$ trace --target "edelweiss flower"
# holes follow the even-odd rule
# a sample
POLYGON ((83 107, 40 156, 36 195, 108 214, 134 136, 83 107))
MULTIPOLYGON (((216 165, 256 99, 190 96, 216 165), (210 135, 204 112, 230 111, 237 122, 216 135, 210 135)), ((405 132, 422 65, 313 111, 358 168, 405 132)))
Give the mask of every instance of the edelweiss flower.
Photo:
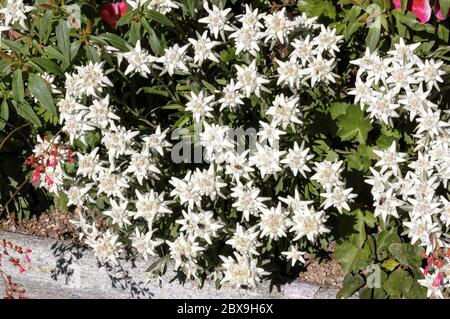
POLYGON ((213 48, 221 43, 217 41, 211 41, 208 36, 208 31, 205 31, 201 36, 197 31, 197 40, 189 37, 188 41, 191 43, 195 53, 194 58, 194 63, 201 65, 207 59, 217 63, 219 63, 219 61, 212 51, 212 47, 213 48))
POLYGON ((18 23, 22 29, 27 30, 26 22, 27 18, 25 14, 36 9, 35 7, 31 6, 24 5, 23 0, 6 0, 6 5, 2 9, 1 7, 0 12, 3 16, 5 26, 9 26, 18 23))
POLYGON ((320 83, 322 82, 327 84, 330 82, 335 83, 335 75, 332 71, 335 63, 334 59, 324 60, 321 55, 316 56, 318 57, 313 58, 309 66, 304 72, 311 80, 311 86, 313 87, 316 83, 320 83))
POLYGON ((263 245, 257 240, 259 235, 259 231, 255 231, 255 227, 250 228, 246 230, 244 228, 239 222, 236 226, 236 230, 233 235, 231 239, 227 240, 225 243, 231 246, 238 252, 242 255, 252 256, 253 255, 259 255, 259 253, 256 249, 263 245))
POLYGON ((292 264, 291 264, 293 268, 297 262, 299 262, 303 264, 305 263, 305 259, 302 257, 307 253, 305 252, 299 251, 296 245, 291 245, 290 250, 291 251, 282 252, 282 255, 285 255, 287 260, 288 259, 291 260, 292 264))
POLYGON ((201 118, 208 117, 212 118, 214 117, 211 111, 213 111, 212 106, 215 104, 214 99, 214 95, 209 96, 205 96, 205 91, 200 91, 198 95, 193 92, 190 93, 190 97, 188 96, 189 101, 186 105, 185 111, 189 111, 193 113, 193 117, 195 122, 200 122, 201 118))
POLYGON ((269 274, 261 268, 257 268, 257 260, 247 256, 243 256, 234 251, 234 254, 236 260, 229 256, 225 257, 221 255, 219 256, 223 262, 222 266, 224 270, 224 276, 222 280, 221 279, 221 284, 228 284, 236 288, 252 288, 256 287, 259 282, 262 275, 266 275, 269 274))
POLYGON ((151 73, 149 66, 152 63, 156 61, 156 58, 150 55, 147 50, 141 48, 141 44, 140 40, 138 40, 134 49, 126 53, 123 53, 123 57, 127 60, 128 66, 124 74, 127 75, 130 73, 139 73, 143 77, 147 78, 147 75, 151 73))
POLYGON ((271 175, 282 170, 283 169, 279 166, 280 162, 280 158, 286 151, 279 151, 267 145, 262 145, 256 142, 256 146, 257 150, 256 153, 251 156, 249 160, 250 165, 254 165, 259 169, 261 177, 263 177, 263 179, 265 175, 271 175))
POLYGON ((207 24, 207 28, 209 29, 211 34, 217 39, 220 33, 223 39, 225 38, 224 31, 234 31, 232 27, 228 24, 228 20, 227 15, 231 12, 231 8, 226 9, 222 10, 213 4, 212 9, 209 9, 208 2, 204 0, 204 8, 209 15, 206 17, 199 19, 197 22, 207 24))
POLYGON ((283 237, 287 237, 286 233, 288 225, 288 217, 289 213, 282 207, 280 201, 275 209, 275 207, 261 209, 260 220, 258 225, 261 231, 260 236, 261 238, 267 236, 271 239, 276 240, 283 237))
POLYGON ((156 59, 156 62, 162 63, 164 67, 160 75, 167 73, 168 72, 171 77, 176 71, 181 71, 189 73, 189 69, 187 67, 185 63, 188 58, 186 55, 186 51, 190 44, 187 44, 180 48, 178 44, 175 44, 174 46, 164 49, 165 53, 162 57, 156 59))
POLYGON ((303 209, 295 211, 291 221, 289 220, 290 232, 295 232, 296 235, 293 241, 296 241, 305 236, 311 242, 315 242, 319 235, 330 232, 330 230, 324 226, 325 221, 326 222, 327 218, 324 211, 316 211, 312 208, 307 207, 303 209))
POLYGON ((143 232, 142 235, 137 227, 135 230, 135 234, 129 238, 132 240, 132 247, 135 248, 138 253, 148 262, 148 256, 157 256, 155 249, 157 246, 161 245, 164 241, 160 239, 152 239, 153 233, 150 231, 145 234, 143 232))
POLYGON ((111 210, 102 212, 105 215, 111 217, 113 225, 117 224, 120 228, 123 228, 125 224, 126 225, 131 225, 131 223, 128 218, 131 216, 130 211, 127 210, 128 202, 129 201, 122 201, 118 204, 115 200, 111 199, 110 200, 111 210))
POLYGON ((235 64, 237 71, 238 83, 243 91, 245 92, 245 97, 250 97, 253 92, 258 97, 260 97, 260 90, 265 87, 262 85, 271 82, 258 74, 256 64, 256 60, 253 60, 251 64, 247 66, 243 67, 235 64))
POLYGON ((159 194, 152 189, 147 193, 143 194, 136 189, 135 193, 137 197, 137 200, 135 204, 136 212, 132 213, 134 219, 142 218, 146 220, 150 229, 152 228, 152 224, 155 218, 160 214, 171 214, 172 212, 167 206, 168 203, 164 200, 164 193, 159 194))

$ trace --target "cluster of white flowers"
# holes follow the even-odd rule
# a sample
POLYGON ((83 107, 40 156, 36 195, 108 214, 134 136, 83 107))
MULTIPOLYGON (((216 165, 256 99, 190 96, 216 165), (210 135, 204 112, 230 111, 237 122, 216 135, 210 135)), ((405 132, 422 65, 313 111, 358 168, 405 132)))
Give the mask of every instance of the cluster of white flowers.
POLYGON ((443 61, 423 60, 413 53, 420 44, 406 45, 401 38, 393 50, 389 51, 386 57, 381 57, 375 52, 366 51, 365 56, 352 62, 359 66, 355 88, 349 93, 355 95, 355 102, 359 102, 362 108, 368 112, 371 119, 392 127, 395 126, 394 118, 404 117, 403 121, 409 121, 415 125, 415 131, 413 137, 415 142, 414 153, 407 154, 399 151, 400 145, 395 141, 386 149, 373 151, 379 158, 374 168, 370 168, 373 175, 367 178, 366 183, 372 185, 372 193, 374 200, 375 216, 380 216, 384 223, 388 223, 389 218, 401 219, 407 235, 411 238, 411 243, 425 247, 428 254, 436 248, 435 241, 439 247, 449 248, 448 238, 441 236, 448 233, 450 223, 449 204, 448 200, 438 188, 447 189, 450 170, 450 123, 446 115, 442 114, 438 106, 430 101, 429 97, 434 89, 439 89, 439 83, 443 82, 441 76, 445 73, 441 69, 443 61))
MULTIPOLYGON (((291 20, 287 17, 285 9, 269 14, 260 13, 246 4, 244 13, 233 18, 230 9, 221 9, 205 3, 206 17, 200 18, 198 22, 205 25, 206 30, 189 39, 187 44, 173 44, 159 57, 151 55, 139 41, 127 53, 110 50, 117 57, 119 66, 126 62, 125 75, 132 76, 136 73, 145 78, 167 73, 169 77, 186 75, 206 62, 220 63, 220 55, 213 50, 227 41, 235 43, 237 55, 244 57, 244 63, 235 65, 221 91, 208 95, 207 89, 186 95, 186 111, 192 114, 193 123, 203 126, 197 142, 204 148, 209 167, 188 170, 183 177, 169 176, 170 201, 163 192, 158 192, 158 180, 162 174, 159 160, 172 145, 166 139, 168 130, 162 131, 159 126, 153 134, 146 136, 122 126, 107 93, 112 84, 107 75, 112 70, 104 70, 104 63, 91 63, 76 67, 74 72, 66 74, 65 95, 58 103, 63 131, 69 135, 71 144, 78 140, 86 144, 86 139, 95 132, 100 132, 101 139, 96 148, 74 154, 76 168, 74 173, 61 175, 67 187, 65 191, 70 205, 85 207, 100 200, 105 207, 102 211, 109 227, 106 231, 98 227, 96 220, 91 223, 82 214, 76 223, 100 260, 115 262, 124 249, 122 234, 129 233, 132 247, 145 258, 162 254, 156 250, 164 243, 176 265, 189 278, 198 279, 204 270, 200 258, 216 240, 222 240, 233 253, 219 256, 224 264, 213 271, 223 284, 239 287, 254 287, 266 273, 261 267, 259 257, 265 249, 265 243, 284 239, 291 243, 283 254, 293 265, 305 262, 305 252, 300 250, 309 242, 315 243, 320 235, 328 233, 326 209, 332 207, 340 211, 350 209, 347 203, 354 197, 340 176, 342 162, 328 162, 316 163, 314 179, 323 187, 325 200, 320 209, 314 207, 314 202, 304 200, 296 188, 291 196, 275 198, 261 195, 272 192, 255 186, 254 180, 273 178, 287 170, 304 178, 313 173, 310 162, 314 157, 305 143, 292 142, 292 148, 279 151, 279 143, 282 136, 303 124, 300 103, 300 88, 335 82, 334 59, 341 37, 335 34, 335 30, 319 25, 304 15, 291 20), (265 111, 267 121, 261 120, 254 149, 238 152, 229 127, 215 122, 218 109, 221 114, 238 112, 250 98, 263 96, 271 84, 284 89, 284 93, 277 94, 265 111), (263 47, 273 49, 277 42, 285 45, 290 53, 285 61, 278 58, 272 66, 274 77, 268 78, 260 75, 258 57, 263 47), (153 225, 168 215, 173 220, 174 214, 180 214, 175 221, 179 234, 171 240, 156 237, 153 225), (230 224, 226 217, 217 212, 215 205, 220 200, 231 201, 231 208, 241 221, 230 224)), ((173 1, 151 1, 149 7, 165 14, 179 5, 173 1)), ((133 10, 139 10, 143 1, 128 1, 133 10)))

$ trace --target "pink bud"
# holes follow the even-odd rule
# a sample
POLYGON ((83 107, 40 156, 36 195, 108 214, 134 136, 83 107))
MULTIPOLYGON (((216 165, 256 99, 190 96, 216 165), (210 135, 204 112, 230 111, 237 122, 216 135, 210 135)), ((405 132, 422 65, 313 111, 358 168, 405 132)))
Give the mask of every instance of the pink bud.
MULTIPOLYGON (((416 15, 416 16, 420 23, 424 24, 430 20, 432 10, 428 0, 408 0, 407 7, 406 5, 406 10, 411 12, 416 15)), ((393 0, 394 7, 397 9, 401 8, 401 0, 393 0)))
POLYGON ((128 7, 125 1, 120 1, 122 2, 114 3, 105 3, 102 8, 102 10, 100 14, 101 18, 106 24, 112 28, 115 28, 118 20, 126 13, 128 12, 128 7))

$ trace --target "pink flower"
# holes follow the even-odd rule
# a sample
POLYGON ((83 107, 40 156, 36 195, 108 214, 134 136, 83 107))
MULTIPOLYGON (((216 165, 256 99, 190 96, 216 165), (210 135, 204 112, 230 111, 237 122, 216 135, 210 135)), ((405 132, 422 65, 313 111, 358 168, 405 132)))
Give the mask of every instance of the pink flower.
POLYGON ((442 11, 440 7, 440 3, 439 0, 435 1, 433 9, 438 20, 444 20, 449 16, 450 12, 448 12, 446 17, 444 17, 442 11))
POLYGON ((128 12, 128 7, 125 1, 120 1, 122 2, 112 3, 106 3, 102 6, 102 10, 100 15, 102 20, 109 26, 112 28, 115 28, 118 20, 126 13, 128 12))
POLYGON ((30 264, 31 262, 30 258, 27 253, 26 255, 25 253, 25 258, 27 263, 30 264))
POLYGON ((443 274, 441 271, 436 277, 432 284, 432 286, 437 287, 439 287, 441 285, 441 281, 443 278, 443 274))
POLYGON ((50 186, 53 184, 53 181, 50 177, 46 175, 45 177, 45 181, 49 187, 50 186))
MULTIPOLYGON (((424 24, 430 20, 432 10, 428 0, 408 0, 406 10, 411 12, 416 15, 416 16, 420 23, 424 24)), ((402 8, 401 7, 401 0, 393 0, 394 5, 396 9, 402 8)))

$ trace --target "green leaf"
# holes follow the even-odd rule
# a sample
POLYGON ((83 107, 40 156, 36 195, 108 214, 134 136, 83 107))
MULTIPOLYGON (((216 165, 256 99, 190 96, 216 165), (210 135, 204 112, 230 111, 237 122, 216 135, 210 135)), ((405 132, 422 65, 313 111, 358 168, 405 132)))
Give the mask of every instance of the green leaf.
POLYGON ((126 13, 118 20, 116 27, 122 26, 130 23, 134 13, 132 11, 130 11, 126 13))
POLYGON ((29 77, 28 89, 29 89, 31 94, 51 113, 57 117, 57 111, 47 82, 43 78, 36 74, 30 74, 29 77))
POLYGON ((341 265, 343 272, 346 274, 352 271, 356 271, 362 269, 367 266, 370 262, 370 250, 368 246, 364 246, 364 250, 358 247, 352 243, 348 242, 344 242, 343 244, 338 245, 334 253, 335 258, 341 265))
POLYGON ((63 54, 65 61, 63 61, 69 65, 70 63, 70 48, 71 48, 69 36, 69 29, 66 22, 64 20, 60 20, 60 21, 55 30, 56 35, 58 43, 58 47, 61 52, 63 54))
POLYGON ((17 114, 34 125, 35 127, 39 127, 42 125, 40 120, 39 118, 30 105, 25 101, 24 102, 19 104, 18 106, 13 100, 13 105, 15 106, 17 114))
POLYGON ((344 102, 333 102, 328 110, 330 114, 333 120, 334 120, 341 115, 345 115, 349 106, 349 104, 344 102))
POLYGON ((383 286, 387 293, 393 296, 397 296, 399 297, 404 294, 408 292, 412 287, 414 282, 412 278, 407 271, 400 269, 396 269, 393 273, 389 275, 388 279, 385 281, 383 286))
POLYGON ((24 98, 24 88, 23 81, 22 70, 21 69, 17 69, 14 73, 13 77, 12 86, 13 92, 15 97, 19 102, 23 102, 24 98))
POLYGON ((401 243, 401 239, 397 233, 397 227, 394 227, 387 230, 385 230, 379 233, 376 240, 377 246, 377 256, 378 260, 383 260, 388 257, 389 250, 388 252, 388 250, 390 245, 396 243, 401 243))
POLYGON ((396 259, 391 258, 384 261, 381 265, 381 267, 390 272, 394 270, 400 263, 395 260, 396 259))
POLYGON ((7 100, 8 99, 3 99, 3 100, 0 106, 0 117, 3 119, 0 119, 0 131, 2 131, 6 125, 6 122, 9 118, 9 106, 7 100))
POLYGON ((155 32, 151 27, 148 31, 149 35, 150 46, 152 50, 155 54, 160 56, 164 54, 164 47, 162 42, 158 37, 155 32))
POLYGON ((175 27, 172 21, 164 15, 156 11, 152 10, 148 10, 146 14, 146 17, 150 18, 149 19, 157 22, 170 27, 175 27))
POLYGON ((443 25, 441 23, 438 28, 438 33, 437 33, 439 38, 445 42, 448 42, 449 40, 449 29, 443 25))
POLYGON ((355 141, 365 145, 369 131, 373 128, 369 120, 365 118, 364 113, 357 105, 352 105, 348 107, 346 114, 338 117, 337 120, 338 129, 337 134, 341 139, 343 141, 355 141))
POLYGON ((408 0, 401 0, 401 8, 402 12, 405 12, 408 2, 408 0))
POLYGON ((129 38, 131 43, 134 45, 136 45, 137 41, 138 41, 142 38, 141 37, 140 31, 141 25, 139 22, 133 21, 131 24, 130 30, 128 34, 129 34, 129 38))
POLYGON ((337 299, 348 298, 349 298, 359 289, 365 284, 364 280, 361 275, 357 274, 356 275, 348 274, 344 277, 343 286, 338 292, 336 296, 337 299))
POLYGON ((450 6, 450 0, 439 0, 439 3, 441 10, 443 16, 446 17, 448 14, 450 6))
POLYGON ((307 1, 306 2, 306 8, 305 8, 308 15, 309 16, 315 16, 319 17, 323 15, 332 19, 336 19, 336 8, 333 4, 332 1, 326 0, 309 0, 307 1))
POLYGON ((111 33, 104 33, 102 34, 101 34, 97 37, 99 38, 106 41, 112 46, 120 50, 125 52, 128 51, 127 42, 121 37, 115 34, 111 33))
POLYGON ((401 264, 406 265, 412 268, 416 268, 420 267, 423 259, 421 255, 424 251, 422 247, 414 246, 408 243, 396 243, 389 245, 389 251, 395 259, 397 259, 401 264))
POLYGON ((183 4, 189 14, 191 18, 193 18, 195 17, 196 1, 198 4, 198 1, 194 0, 183 0, 183 4))
POLYGON ((376 49, 380 38, 381 32, 381 25, 376 25, 378 26, 374 26, 370 27, 366 37, 366 43, 367 47, 369 47, 372 52, 376 49))
POLYGON ((46 72, 53 74, 61 75, 63 73, 62 72, 60 68, 57 64, 50 60, 45 58, 39 57, 35 57, 29 60, 33 62, 34 62, 46 72))

